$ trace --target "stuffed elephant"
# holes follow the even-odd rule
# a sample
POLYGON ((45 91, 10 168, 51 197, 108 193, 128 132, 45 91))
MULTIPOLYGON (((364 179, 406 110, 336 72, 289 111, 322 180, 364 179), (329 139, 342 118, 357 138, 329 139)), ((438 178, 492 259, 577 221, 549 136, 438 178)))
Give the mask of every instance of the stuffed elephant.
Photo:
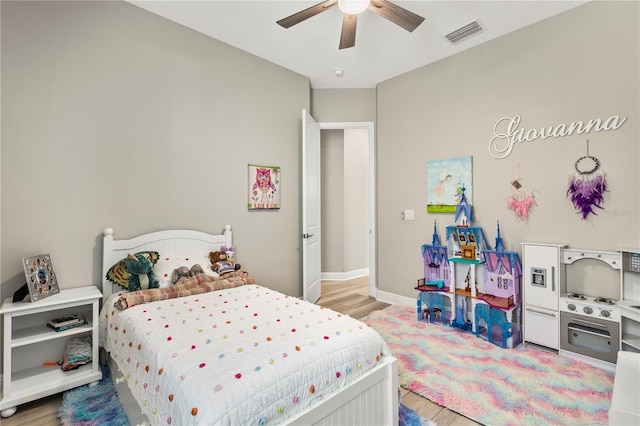
POLYGON ((180 280, 194 276, 194 275, 204 273, 204 271, 199 264, 194 264, 190 270, 187 266, 183 266, 175 269, 172 274, 172 284, 177 284, 180 280))

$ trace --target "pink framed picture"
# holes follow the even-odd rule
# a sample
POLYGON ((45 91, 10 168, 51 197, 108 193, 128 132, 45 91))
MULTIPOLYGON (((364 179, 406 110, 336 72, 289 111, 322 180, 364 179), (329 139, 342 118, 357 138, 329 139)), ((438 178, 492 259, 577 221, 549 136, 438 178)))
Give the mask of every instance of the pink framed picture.
POLYGON ((248 210, 265 209, 280 209, 280 191, 281 171, 279 166, 268 166, 249 164, 248 167, 248 210))

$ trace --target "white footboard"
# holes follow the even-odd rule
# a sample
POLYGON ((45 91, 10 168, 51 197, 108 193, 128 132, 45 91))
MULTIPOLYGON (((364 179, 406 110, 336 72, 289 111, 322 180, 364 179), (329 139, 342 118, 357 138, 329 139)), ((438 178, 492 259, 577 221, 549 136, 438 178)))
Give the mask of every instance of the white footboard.
MULTIPOLYGON (((288 420, 286 424, 292 425, 363 426, 393 426, 398 425, 398 415, 399 409, 397 359, 387 356, 381 364, 345 387, 339 390, 311 408, 288 420)), ((121 402, 132 425, 150 424, 132 396, 115 362, 108 356, 108 363, 111 370, 111 374, 121 402)))
POLYGON ((398 425, 398 416, 399 410, 397 360, 388 356, 382 364, 350 384, 331 395, 308 411, 301 413, 286 423, 290 425, 316 425, 339 426, 393 426, 398 425))

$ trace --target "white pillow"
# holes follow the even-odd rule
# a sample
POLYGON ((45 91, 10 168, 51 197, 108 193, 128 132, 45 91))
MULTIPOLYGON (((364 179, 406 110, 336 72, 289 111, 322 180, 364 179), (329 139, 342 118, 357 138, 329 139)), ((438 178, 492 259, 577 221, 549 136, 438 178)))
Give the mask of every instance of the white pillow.
POLYGON ((160 288, 168 287, 172 285, 172 274, 174 270, 185 265, 190 269, 194 264, 199 264, 205 273, 206 274, 213 277, 218 277, 219 275, 211 269, 211 262, 208 256, 164 256, 160 255, 159 259, 153 269, 154 276, 159 283, 160 288))

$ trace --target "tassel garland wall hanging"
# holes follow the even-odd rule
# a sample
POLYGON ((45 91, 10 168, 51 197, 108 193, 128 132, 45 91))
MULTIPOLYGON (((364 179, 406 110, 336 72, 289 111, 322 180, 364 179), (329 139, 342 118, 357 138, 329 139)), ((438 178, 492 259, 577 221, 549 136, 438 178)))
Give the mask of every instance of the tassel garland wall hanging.
POLYGON ((518 164, 518 177, 511 182, 512 190, 511 196, 507 198, 507 208, 513 212, 518 220, 524 222, 528 219, 531 209, 536 206, 536 202, 534 192, 528 192, 523 189, 522 185, 519 181, 521 180, 520 175, 520 170, 518 164))
POLYGON ((600 161, 595 157, 589 155, 588 140, 587 141, 587 155, 578 159, 575 164, 576 173, 570 177, 569 188, 568 186, 567 195, 571 200, 577 212, 582 215, 582 219, 585 220, 589 214, 597 215, 593 207, 603 209, 604 193, 607 192, 607 186, 605 178, 605 173, 600 170, 600 161), (593 165, 587 165, 590 160, 593 165))

